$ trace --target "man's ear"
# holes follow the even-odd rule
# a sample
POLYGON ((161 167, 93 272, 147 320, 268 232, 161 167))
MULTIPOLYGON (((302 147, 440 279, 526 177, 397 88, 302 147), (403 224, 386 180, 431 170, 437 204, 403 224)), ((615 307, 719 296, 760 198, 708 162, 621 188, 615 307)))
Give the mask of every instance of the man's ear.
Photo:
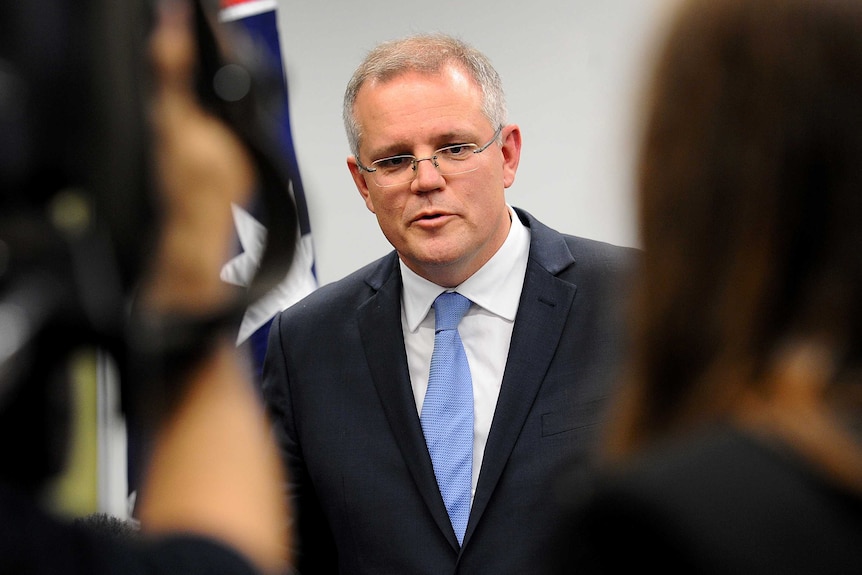
POLYGON ((514 183, 516 172, 520 161, 521 143, 521 133, 519 128, 516 124, 512 124, 505 127, 501 134, 503 141, 502 146, 504 187, 508 188, 514 183))
POLYGON ((359 167, 355 156, 349 156, 347 159, 347 165, 357 189, 365 202, 367 209, 373 213, 375 213, 375 211, 366 180, 359 167))

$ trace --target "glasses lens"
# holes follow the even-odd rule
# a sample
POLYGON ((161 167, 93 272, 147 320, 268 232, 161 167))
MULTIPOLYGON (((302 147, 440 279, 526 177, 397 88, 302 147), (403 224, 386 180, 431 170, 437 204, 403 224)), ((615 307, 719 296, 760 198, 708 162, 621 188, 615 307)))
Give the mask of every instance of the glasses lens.
POLYGON ((376 170, 372 173, 372 177, 379 186, 391 186, 411 181, 414 177, 413 160, 413 156, 407 155, 401 155, 377 160, 370 165, 376 170))
POLYGON ((459 144, 441 148, 435 152, 439 171, 443 175, 454 175, 475 170, 478 166, 478 156, 475 152, 478 147, 476 144, 459 144))

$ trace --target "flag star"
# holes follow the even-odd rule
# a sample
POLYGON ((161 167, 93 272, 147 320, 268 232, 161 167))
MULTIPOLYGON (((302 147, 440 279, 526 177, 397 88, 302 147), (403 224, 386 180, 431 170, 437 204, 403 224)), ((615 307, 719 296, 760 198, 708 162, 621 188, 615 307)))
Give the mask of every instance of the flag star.
MULTIPOLYGON (((291 267, 281 282, 270 291, 248 307, 242 321, 236 343, 242 343, 258 328, 263 325, 277 313, 297 301, 317 288, 317 281, 313 271, 314 261, 313 250, 310 233, 299 238, 291 267)), ((222 267, 220 277, 224 282, 243 287, 248 287, 253 279, 259 267, 266 241, 267 233, 266 227, 244 209, 232 204, 233 215, 239 242, 244 251, 230 260, 222 267)))
POLYGON ((223 281, 235 285, 245 287, 249 286, 260 264, 266 241, 267 230, 261 223, 244 209, 232 203, 232 211, 239 242, 243 252, 231 259, 223 266, 220 276, 223 281))

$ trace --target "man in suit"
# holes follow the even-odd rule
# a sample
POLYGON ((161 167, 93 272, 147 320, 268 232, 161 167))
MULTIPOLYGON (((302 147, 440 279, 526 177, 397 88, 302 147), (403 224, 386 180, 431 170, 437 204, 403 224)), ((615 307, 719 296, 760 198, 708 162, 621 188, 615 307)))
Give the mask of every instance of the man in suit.
POLYGON ((505 202, 505 190, 514 182, 522 143, 518 125, 508 124, 500 79, 485 56, 461 41, 442 35, 420 35, 379 45, 356 71, 345 93, 344 118, 353 154, 346 161, 360 194, 395 251, 339 281, 325 286, 277 316, 270 334, 263 388, 290 477, 290 491, 296 515, 297 556, 299 573, 400 574, 481 573, 537 573, 554 537, 559 515, 552 485, 560 466, 575 459, 586 464, 622 345, 615 317, 621 303, 620 281, 634 251, 558 233, 505 202), (454 290, 469 299, 469 309, 458 325, 472 380, 472 450, 467 467, 468 521, 460 526, 447 510, 437 463, 428 451, 424 412, 435 333, 435 297, 454 290))

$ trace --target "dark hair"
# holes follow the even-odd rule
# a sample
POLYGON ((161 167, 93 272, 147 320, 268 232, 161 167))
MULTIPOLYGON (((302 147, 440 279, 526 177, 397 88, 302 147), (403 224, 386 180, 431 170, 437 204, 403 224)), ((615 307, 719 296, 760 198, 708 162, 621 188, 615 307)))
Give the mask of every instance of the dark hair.
POLYGON ((669 432, 727 414, 742 389, 756 384, 778 352, 792 341, 817 341, 836 351, 835 361, 846 369, 859 361, 862 342, 862 196, 862 3, 852 0, 690 0, 678 11, 658 60, 647 105, 639 168, 639 215, 644 256, 633 316, 634 350, 630 383, 611 443, 622 453, 669 432))

